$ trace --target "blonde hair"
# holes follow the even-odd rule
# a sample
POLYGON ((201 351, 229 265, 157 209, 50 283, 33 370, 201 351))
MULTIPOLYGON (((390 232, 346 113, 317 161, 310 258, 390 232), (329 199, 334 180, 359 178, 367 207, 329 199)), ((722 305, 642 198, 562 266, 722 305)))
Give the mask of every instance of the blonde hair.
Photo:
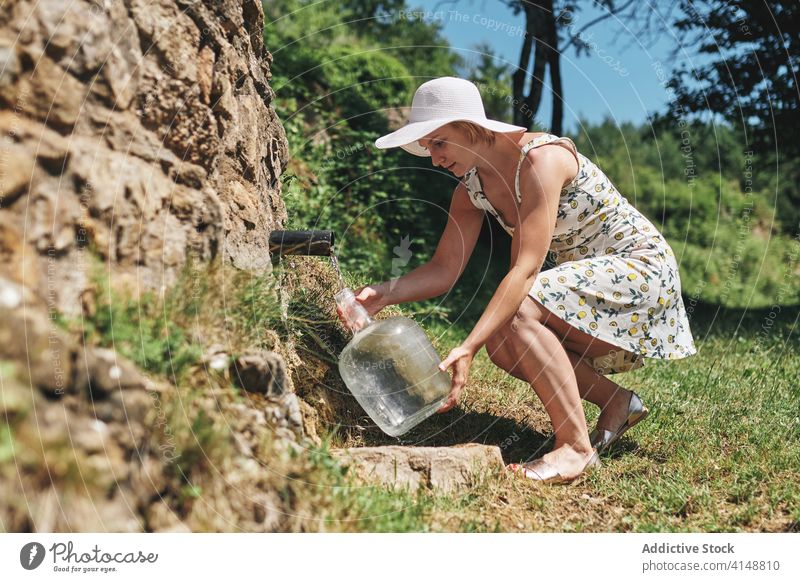
POLYGON ((454 128, 466 134, 472 144, 481 141, 490 146, 495 144, 495 136, 494 132, 474 123, 467 121, 454 121, 449 124, 454 128))

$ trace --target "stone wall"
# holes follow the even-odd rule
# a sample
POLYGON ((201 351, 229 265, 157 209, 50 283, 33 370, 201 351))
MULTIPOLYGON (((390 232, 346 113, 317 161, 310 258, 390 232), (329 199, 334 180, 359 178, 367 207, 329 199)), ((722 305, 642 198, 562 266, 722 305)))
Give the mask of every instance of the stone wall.
POLYGON ((92 257, 99 256, 110 265, 114 283, 138 289, 168 287, 189 255, 205 260, 222 259, 255 271, 268 269, 267 234, 286 218, 277 180, 288 157, 284 131, 271 105, 270 57, 262 41, 263 11, 257 0, 224 0, 208 3, 191 0, 74 0, 23 0, 4 4, 0 15, 0 274, 29 288, 52 308, 77 315, 87 301, 92 257))
POLYGON ((271 105, 270 57, 262 41, 263 11, 257 0, 18 0, 0 5, 0 387, 0 425, 15 444, 12 463, 7 445, 0 453, 0 527, 9 531, 284 530, 276 488, 259 468, 304 436, 299 402, 281 371, 281 391, 271 382, 267 393, 250 396, 246 403, 222 379, 193 400, 182 421, 171 416, 183 397, 165 378, 151 378, 111 350, 96 348, 51 323, 58 312, 76 321, 93 311, 96 273, 133 292, 170 287, 188 259, 223 261, 257 273, 271 268, 267 235, 286 219, 278 179, 288 157, 285 133, 271 105), (217 424, 206 429, 222 445, 232 440, 235 448, 220 455, 224 465, 200 473, 198 488, 215 511, 197 510, 187 501, 181 463, 189 465, 197 417, 217 424), (184 425, 188 450, 171 430, 184 425), (170 456, 181 448, 181 461, 170 456))

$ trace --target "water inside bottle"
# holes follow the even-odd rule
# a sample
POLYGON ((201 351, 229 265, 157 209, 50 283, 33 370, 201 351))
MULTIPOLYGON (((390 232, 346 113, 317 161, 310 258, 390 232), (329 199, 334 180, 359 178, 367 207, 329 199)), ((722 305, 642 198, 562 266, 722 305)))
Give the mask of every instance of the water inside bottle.
POLYGON ((342 290, 334 297, 347 326, 355 335, 343 350, 339 360, 339 371, 347 387, 370 417, 389 436, 400 436, 436 412, 449 396, 451 382, 448 374, 438 369, 439 357, 421 327, 406 317, 393 317, 380 321, 373 321, 345 284, 333 248, 331 248, 331 261, 337 273, 342 290))
POLYGON ((450 382, 449 375, 437 369, 438 360, 420 329, 412 321, 398 318, 378 325, 376 330, 369 328, 357 336, 356 345, 341 355, 340 370, 347 385, 361 405, 384 432, 393 436, 402 434, 435 412, 448 397, 450 382))

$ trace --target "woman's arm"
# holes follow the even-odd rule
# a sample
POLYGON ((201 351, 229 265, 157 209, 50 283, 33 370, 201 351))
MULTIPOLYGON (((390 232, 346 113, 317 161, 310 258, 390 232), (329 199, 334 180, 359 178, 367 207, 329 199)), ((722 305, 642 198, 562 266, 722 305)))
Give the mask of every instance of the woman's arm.
POLYGON ((483 212, 473 205, 463 184, 459 184, 454 191, 451 202, 448 221, 431 260, 400 277, 380 284, 376 289, 383 295, 381 301, 383 306, 426 299, 440 295, 450 290, 460 277, 474 249, 483 221, 483 212))
POLYGON ((531 150, 527 155, 528 163, 524 163, 520 175, 520 187, 522 194, 518 224, 512 239, 510 271, 501 282, 483 313, 462 346, 474 355, 517 311, 531 288, 548 252, 556 220, 561 189, 576 173, 577 163, 572 155, 562 148, 541 148, 531 150))
POLYGON ((466 384, 472 361, 478 350, 516 313, 529 291, 543 263, 551 241, 556 220, 561 188, 576 175, 577 163, 565 149, 560 148, 531 149, 520 173, 520 185, 522 199, 519 210, 519 218, 512 242, 510 271, 501 282, 483 313, 467 338, 461 345, 453 349, 438 367, 443 370, 453 367, 451 392, 448 399, 437 412, 442 413, 451 409, 457 404, 460 393, 466 384))

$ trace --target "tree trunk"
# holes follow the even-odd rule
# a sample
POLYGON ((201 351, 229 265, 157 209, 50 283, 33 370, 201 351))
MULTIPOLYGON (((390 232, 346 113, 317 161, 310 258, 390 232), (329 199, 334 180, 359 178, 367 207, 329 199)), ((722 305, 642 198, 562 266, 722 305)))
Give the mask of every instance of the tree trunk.
POLYGON ((558 135, 562 134, 563 126, 563 105, 562 86, 560 72, 560 54, 557 50, 553 50, 550 56, 550 69, 552 85, 553 99, 553 104, 551 122, 551 133, 558 135))
POLYGON ((549 1, 550 11, 548 15, 547 27, 548 59, 552 89, 553 104, 552 108, 551 125, 550 130, 552 134, 560 135, 563 129, 563 104, 562 83, 560 71, 560 52, 558 46, 558 35, 556 21, 552 9, 552 1, 549 1))
POLYGON ((525 4, 526 31, 520 55, 518 67, 512 76, 513 112, 513 119, 514 124, 530 128, 530 120, 525 119, 519 104, 525 103, 530 109, 530 104, 525 94, 526 76, 527 69, 530 59, 532 46, 534 39, 534 20, 531 15, 529 7, 525 4))
POLYGON ((535 56, 535 60, 530 92, 526 101, 529 111, 523 112, 527 114, 527 127, 530 128, 537 112, 541 104, 544 86, 545 71, 548 63, 548 49, 545 43, 541 39, 537 41, 535 56))
MULTIPOLYGON (((514 123, 530 129, 541 104, 544 88, 544 81, 548 64, 551 68, 551 77, 554 58, 558 60, 558 55, 552 55, 557 44, 553 42, 556 26, 552 0, 546 0, 542 2, 523 3, 526 20, 526 33, 520 56, 519 67, 512 77, 512 84, 514 99, 514 123), (533 42, 536 43, 529 92, 525 94, 526 80, 533 42)), ((560 73, 558 79, 560 95, 560 73)), ((558 72, 558 61, 555 68, 558 72)))

